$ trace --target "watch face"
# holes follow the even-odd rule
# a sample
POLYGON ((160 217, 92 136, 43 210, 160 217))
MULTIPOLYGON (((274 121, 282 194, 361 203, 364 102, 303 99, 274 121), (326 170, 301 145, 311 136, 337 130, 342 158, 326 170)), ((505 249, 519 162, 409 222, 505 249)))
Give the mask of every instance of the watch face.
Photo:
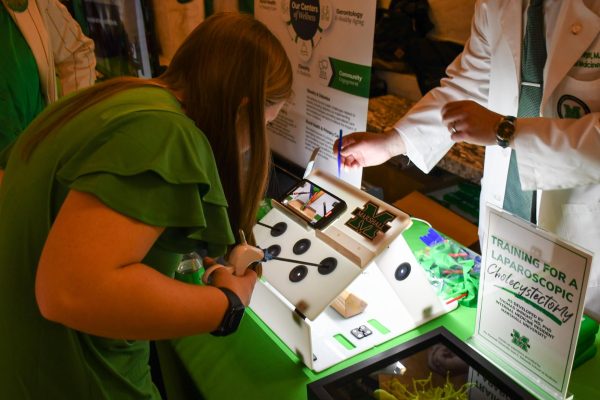
POLYGON ((235 331, 239 325, 245 313, 245 309, 243 305, 239 306, 236 306, 229 310, 226 317, 227 321, 226 322, 227 327, 235 331))
POLYGON ((499 124, 497 128, 496 134, 497 144, 504 148, 508 147, 510 140, 514 134, 515 128, 514 123, 513 125, 514 118, 510 117, 504 117, 499 124))
POLYGON ((510 122, 506 121, 502 121, 499 126, 497 134, 499 136, 502 138, 507 139, 511 137, 514 132, 514 127, 510 122))

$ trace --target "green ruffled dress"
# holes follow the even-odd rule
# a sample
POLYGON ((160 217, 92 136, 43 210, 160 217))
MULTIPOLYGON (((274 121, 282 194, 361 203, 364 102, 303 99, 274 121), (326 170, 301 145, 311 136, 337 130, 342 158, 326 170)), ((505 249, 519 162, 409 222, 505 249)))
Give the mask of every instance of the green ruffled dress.
MULTIPOLYGON (((153 87, 144 87, 123 92, 86 110, 41 143, 26 163, 21 156, 22 146, 32 132, 25 131, 13 145, 0 154, 0 168, 6 171, 0 188, 0 355, 0 390, 6 398, 85 399, 153 399, 161 398, 151 381, 148 363, 149 348, 147 341, 114 340, 85 334, 47 320, 40 315, 35 299, 34 284, 38 260, 51 225, 70 189, 91 193, 112 209, 146 224, 167 227, 145 259, 145 263, 170 276, 182 254, 202 247, 211 255, 221 255, 234 240, 227 215, 227 205, 210 145, 206 137, 183 112, 178 102, 168 91, 153 87)), ((57 105, 53 105, 42 114, 53 112, 57 105)))

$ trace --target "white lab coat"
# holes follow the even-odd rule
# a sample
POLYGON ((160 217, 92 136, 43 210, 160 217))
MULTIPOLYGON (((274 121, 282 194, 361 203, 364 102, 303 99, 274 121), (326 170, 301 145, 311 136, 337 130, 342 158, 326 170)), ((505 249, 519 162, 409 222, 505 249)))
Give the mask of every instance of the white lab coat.
MULTIPOLYGON (((600 55, 600 0, 547 0, 553 7, 560 7, 560 12, 547 40, 548 57, 544 72, 544 94, 541 107, 543 118, 518 119, 514 142, 521 182, 524 190, 538 190, 538 224, 545 229, 595 253, 586 298, 586 313, 600 321, 600 67, 580 81, 567 75, 585 51, 600 55), (560 119, 557 108, 559 100, 565 94, 572 95, 584 101, 591 111, 577 119, 560 119)), ((453 145, 447 127, 442 125, 440 109, 448 101, 471 99, 502 115, 517 115, 520 74, 520 52, 523 34, 523 14, 528 2, 511 0, 479 0, 476 5, 470 38, 463 52, 448 68, 448 79, 421 99, 406 117, 399 121, 395 127, 403 137, 407 147, 407 155, 416 166, 428 173, 453 145)), ((502 208, 511 150, 494 146, 486 146, 484 174, 481 184, 481 216, 485 215, 485 204, 489 203, 502 208)), ((485 237, 486 228, 485 221, 481 217, 479 227, 480 240, 485 237)), ((600 58, 591 60, 600 65, 600 58)))
POLYGON ((37 64, 42 91, 47 104, 56 100, 59 96, 93 84, 96 78, 95 65, 94 42, 83 34, 78 24, 71 16, 66 8, 57 0, 29 0, 27 9, 22 12, 16 12, 5 6, 7 10, 20 30, 31 49, 37 64), (60 80, 60 88, 57 84, 57 75, 60 80))

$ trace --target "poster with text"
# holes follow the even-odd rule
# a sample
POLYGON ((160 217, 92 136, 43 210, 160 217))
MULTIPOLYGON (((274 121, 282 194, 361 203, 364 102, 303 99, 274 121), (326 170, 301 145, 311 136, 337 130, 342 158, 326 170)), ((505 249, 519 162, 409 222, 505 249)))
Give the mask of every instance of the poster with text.
POLYGON ((255 17, 267 25, 285 47, 291 62, 294 73, 294 94, 268 128, 273 151, 301 167, 306 166, 315 147, 321 150, 314 166, 359 187, 363 170, 344 171, 338 168, 338 159, 332 152, 335 140, 352 132, 366 130, 375 20, 376 0, 255 0, 255 17))
POLYGON ((485 345, 492 362, 499 360, 534 384, 525 387, 541 389, 552 398, 566 396, 584 303, 585 294, 592 257, 588 252, 564 241, 532 224, 496 208, 488 207, 487 217, 488 231, 486 235, 480 281, 476 327, 474 338, 476 343, 485 345))

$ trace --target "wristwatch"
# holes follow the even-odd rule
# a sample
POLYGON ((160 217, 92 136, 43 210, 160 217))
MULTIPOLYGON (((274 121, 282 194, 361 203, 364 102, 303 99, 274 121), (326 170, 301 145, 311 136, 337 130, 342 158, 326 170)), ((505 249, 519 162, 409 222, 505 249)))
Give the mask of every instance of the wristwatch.
POLYGON ((227 309, 219 327, 214 331, 209 334, 214 336, 226 336, 236 331, 240 324, 245 311, 245 307, 237 295, 232 291, 224 287, 216 287, 219 289, 225 294, 228 300, 228 309, 227 309))
POLYGON ((515 122, 516 118, 512 116, 504 116, 501 120, 497 126, 496 131, 496 139, 497 143, 500 147, 504 148, 508 147, 513 136, 515 131, 515 122))

